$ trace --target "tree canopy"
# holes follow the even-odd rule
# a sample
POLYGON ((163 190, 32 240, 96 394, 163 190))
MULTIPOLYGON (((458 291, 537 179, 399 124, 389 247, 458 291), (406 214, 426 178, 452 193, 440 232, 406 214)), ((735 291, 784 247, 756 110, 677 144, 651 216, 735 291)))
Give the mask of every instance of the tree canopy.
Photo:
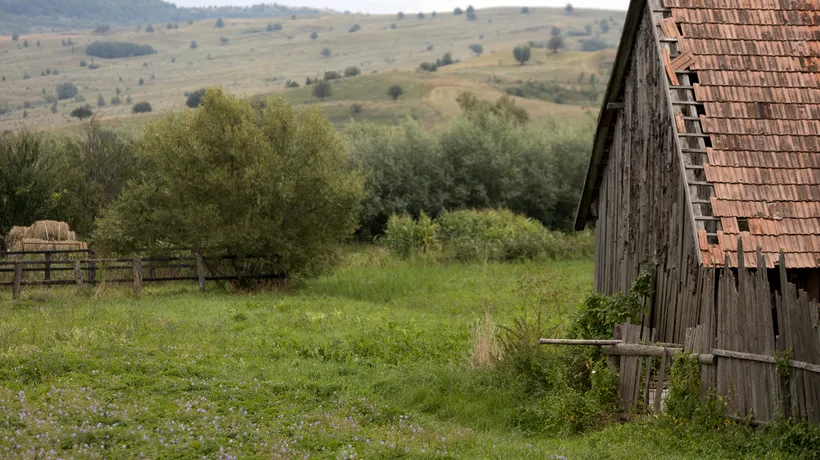
POLYGON ((257 272, 284 269, 290 276, 311 275, 331 267, 343 241, 355 231, 363 188, 360 174, 352 170, 342 139, 319 109, 296 113, 282 99, 270 97, 259 111, 251 103, 216 88, 208 88, 200 110, 177 113, 149 126, 137 147, 140 174, 128 183, 117 201, 105 210, 94 233, 94 240, 100 247, 123 252, 142 247, 173 246, 188 247, 203 255, 230 255, 236 257, 233 263, 213 268, 217 271, 248 275, 257 272))
POLYGON ((515 59, 523 66, 526 62, 530 60, 531 56, 531 47, 524 45, 514 48, 513 52, 515 59))

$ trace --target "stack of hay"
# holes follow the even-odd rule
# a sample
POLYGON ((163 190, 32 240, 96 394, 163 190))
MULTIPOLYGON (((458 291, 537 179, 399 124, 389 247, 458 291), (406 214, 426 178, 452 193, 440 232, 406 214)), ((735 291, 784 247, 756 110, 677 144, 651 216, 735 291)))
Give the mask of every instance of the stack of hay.
POLYGON ((64 222, 45 220, 47 221, 38 221, 28 227, 13 227, 5 237, 6 248, 10 251, 32 251, 55 250, 83 250, 88 248, 87 243, 76 240, 76 233, 70 230, 68 224, 64 222))

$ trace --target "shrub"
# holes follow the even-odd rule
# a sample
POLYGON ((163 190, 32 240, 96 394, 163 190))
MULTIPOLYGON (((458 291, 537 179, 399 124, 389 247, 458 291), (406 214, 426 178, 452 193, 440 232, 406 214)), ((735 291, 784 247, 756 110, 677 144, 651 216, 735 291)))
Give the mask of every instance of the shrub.
POLYGON ((198 44, 196 40, 190 42, 189 47, 190 49, 194 49, 194 50, 198 48, 198 44))
POLYGON ((98 69, 100 67, 97 63, 96 65, 93 59, 92 60, 90 64, 89 64, 88 68, 92 70, 98 69))
POLYGON ((397 19, 399 20, 403 20, 405 16, 405 14, 404 13, 400 11, 397 15, 397 19))
POLYGON ((530 60, 531 56, 531 50, 529 46, 523 45, 524 46, 519 46, 514 49, 513 53, 516 60, 523 66, 526 62, 530 60))
POLYGON ((476 11, 468 11, 465 15, 465 16, 468 20, 473 21, 477 20, 477 14, 474 12, 476 11))
POLYGON ((226 45, 229 41, 229 38, 224 36, 221 36, 219 39, 222 45, 226 45))
POLYGON ((203 97, 204 97, 206 91, 205 87, 201 89, 188 94, 186 101, 187 107, 192 108, 196 108, 200 106, 203 97))
POLYGON ((154 29, 152 25, 150 24, 146 27, 145 31, 148 33, 153 33, 154 31, 154 29))
POLYGON ((70 116, 82 120, 86 118, 90 118, 93 114, 92 110, 90 106, 86 105, 86 106, 75 108, 70 114, 70 116))
POLYGON ((113 96, 110 101, 110 104, 116 106, 121 104, 122 102, 119 96, 113 96))
POLYGON ((353 33, 358 32, 361 28, 362 27, 358 24, 356 24, 351 27, 350 27, 348 31, 349 33, 353 33))
POLYGON ((552 37, 556 36, 559 36, 561 33, 561 29, 558 27, 557 26, 553 26, 550 33, 552 37))
POLYGON ((530 11, 529 7, 522 7, 521 10, 521 14, 529 14, 530 12, 530 11))
POLYGON ((144 78, 141 77, 138 81, 139 86, 143 86, 144 84, 144 78))
POLYGON ((397 29, 397 24, 393 23, 390 25, 390 29, 394 30, 397 29))
POLYGON ((473 45, 469 45, 469 49, 478 56, 481 56, 483 53, 483 46, 479 44, 471 44, 473 45))
POLYGON ((313 96, 318 98, 322 101, 326 98, 332 96, 332 87, 329 81, 325 80, 322 80, 314 83, 312 92, 313 96))
POLYGON ((104 107, 106 104, 104 96, 100 93, 98 96, 97 106, 100 107, 104 107))
POLYGON ((12 35, 12 40, 14 41, 18 41, 20 36, 17 32, 13 32, 12 35))
POLYGON ((565 7, 565 13, 568 15, 572 15, 574 12, 574 8, 572 4, 568 3, 565 7))
POLYGON ((424 62, 420 64, 419 68, 423 71, 430 72, 435 72, 437 69, 437 65, 434 63, 424 62))
POLYGON ((290 277, 309 276, 326 270, 333 265, 345 241, 355 229, 362 188, 359 174, 351 170, 342 140, 320 110, 308 110, 297 115, 287 103, 277 98, 268 98, 260 112, 249 103, 214 88, 207 90, 202 109, 169 115, 165 120, 149 126, 138 150, 141 172, 138 178, 129 182, 120 197, 99 219, 93 240, 101 247, 122 251, 168 244, 187 247, 202 255, 234 255, 238 260, 230 265, 214 267, 216 272, 249 275, 283 269, 290 277), (228 129, 212 129, 228 122, 228 129))
POLYGON ((78 94, 78 90, 74 84, 70 82, 67 82, 56 85, 55 92, 58 100, 69 99, 74 97, 78 94))
POLYGON ((111 30, 110 26, 106 25, 98 25, 94 32, 94 33, 99 34, 103 34, 107 33, 111 30))
POLYGON ((425 17, 424 13, 423 12, 419 12, 417 15, 417 18, 420 19, 424 19, 425 17))
POLYGON ((610 28, 609 24, 605 19, 600 22, 600 26, 602 33, 606 34, 607 33, 609 32, 610 28))
POLYGON ((394 84, 390 88, 389 87, 387 92, 394 102, 402 95, 404 94, 404 90, 403 89, 400 85, 396 84, 394 84))
POLYGON ((313 41, 314 40, 318 39, 318 33, 314 31, 314 32, 311 33, 310 37, 313 41))
POLYGON ((589 38, 591 39, 581 40, 581 47, 582 51, 588 52, 592 52, 597 51, 614 48, 614 46, 608 42, 599 38, 589 38))
POLYGON ((431 250, 437 249, 437 242, 438 224, 435 223, 422 211, 418 220, 408 215, 394 215, 389 218, 386 231, 383 238, 384 244, 400 257, 405 258, 409 258, 418 253, 425 253, 431 250))
POLYGON ((452 58, 452 54, 448 52, 443 55, 442 58, 436 60, 436 67, 440 67, 450 65, 452 65, 454 62, 452 58))
POLYGON ((549 41, 547 47, 553 51, 553 53, 557 53, 558 50, 564 48, 565 45, 563 37, 559 36, 553 36, 549 41))
POLYGON ((151 45, 142 45, 126 42, 92 42, 86 47, 86 55, 107 59, 121 58, 147 55, 156 53, 156 51, 151 45))
POLYGON ((324 75, 324 80, 329 81, 338 79, 343 77, 336 71, 326 71, 324 75))
POLYGON ((351 115, 355 115, 359 114, 363 112, 363 107, 360 103, 355 103, 351 105, 350 111, 351 115))
POLYGON ((82 67, 87 67, 88 64, 87 63, 85 60, 81 60, 79 64, 82 67))
POLYGON ((270 23, 269 25, 268 23, 266 30, 269 32, 278 31, 282 31, 283 27, 281 23, 270 23))
POLYGON ((330 57, 332 53, 330 49, 328 48, 324 48, 320 53, 323 57, 328 58, 330 57))
POLYGON ((133 113, 148 113, 152 111, 152 107, 150 103, 149 102, 143 101, 144 102, 139 102, 133 105, 132 110, 133 113))
POLYGON ((361 72, 359 68, 355 66, 350 66, 345 69, 344 74, 345 77, 349 77, 356 76, 361 74, 361 72))
POLYGON ((464 13, 462 9, 458 7, 457 6, 454 10, 453 14, 456 15, 460 15, 464 13))
POLYGON ((294 81, 288 80, 285 85, 286 88, 299 88, 300 86, 298 82, 294 81))
POLYGON ((215 27, 218 28, 224 28, 225 26, 224 22, 222 18, 218 18, 215 24, 215 27))
POLYGON ((31 78, 29 73, 27 72, 29 71, 24 71, 23 78, 25 80, 29 79, 31 78))

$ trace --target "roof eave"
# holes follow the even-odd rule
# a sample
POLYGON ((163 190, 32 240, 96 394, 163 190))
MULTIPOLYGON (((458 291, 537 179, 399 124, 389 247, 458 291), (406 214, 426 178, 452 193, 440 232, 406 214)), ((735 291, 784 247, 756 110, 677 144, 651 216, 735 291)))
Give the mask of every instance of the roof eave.
POLYGON ((583 191, 576 215, 575 230, 583 230, 586 225, 590 203, 596 189, 603 151, 605 147, 607 135, 614 118, 614 110, 608 108, 609 104, 616 102, 621 92, 621 86, 627 70, 630 56, 637 34, 644 8, 648 5, 648 0, 632 0, 630 3, 611 76, 609 80, 598 119, 597 127, 583 191))

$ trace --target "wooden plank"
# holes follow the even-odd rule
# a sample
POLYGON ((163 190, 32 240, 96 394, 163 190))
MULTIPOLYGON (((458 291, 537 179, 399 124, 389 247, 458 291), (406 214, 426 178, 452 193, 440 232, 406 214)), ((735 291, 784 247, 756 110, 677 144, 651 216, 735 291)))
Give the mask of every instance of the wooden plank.
POLYGON ((659 413, 661 410, 661 404, 663 397, 663 391, 665 378, 667 358, 667 353, 664 353, 661 358, 661 361, 658 376, 655 394, 654 406, 653 408, 655 413, 659 413))
POLYGON ((674 19, 670 17, 659 21, 660 27, 662 31, 665 38, 673 39, 677 39, 680 35, 677 25, 674 19))
POLYGON ((682 70, 693 65, 696 61, 694 55, 689 51, 685 51, 687 52, 682 53, 676 57, 670 62, 669 66, 675 71, 682 70))
POLYGON ((673 85, 679 85, 679 81, 671 60, 670 55, 669 49, 664 47, 662 50, 662 54, 664 66, 665 71, 670 83, 673 85))
POLYGON ((14 266, 14 271, 12 291, 12 296, 14 300, 19 299, 21 291, 22 272, 23 264, 17 261, 14 266))
POLYGON ((612 346, 623 343, 623 340, 598 340, 576 339, 555 339, 541 338, 538 343, 541 345, 578 345, 601 346, 607 345, 612 346))
POLYGON ((83 282, 81 266, 81 260, 74 260, 74 266, 73 271, 75 283, 78 290, 82 290, 83 286, 83 282))
POLYGON ((133 283, 134 293, 137 298, 141 297, 142 293, 142 283, 143 279, 142 264, 142 260, 138 257, 133 257, 133 283))

